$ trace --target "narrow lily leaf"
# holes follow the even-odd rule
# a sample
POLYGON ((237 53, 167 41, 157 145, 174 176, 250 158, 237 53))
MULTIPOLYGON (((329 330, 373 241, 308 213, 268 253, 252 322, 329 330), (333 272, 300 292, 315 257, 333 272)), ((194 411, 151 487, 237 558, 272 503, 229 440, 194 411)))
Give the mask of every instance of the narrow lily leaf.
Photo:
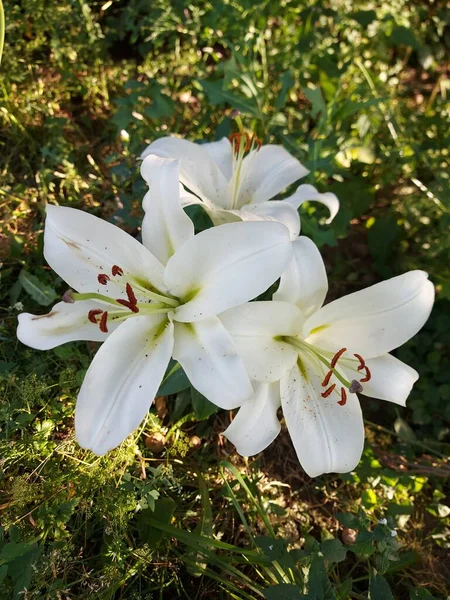
POLYGON ((19 280, 26 292, 39 304, 43 306, 48 306, 57 298, 57 294, 54 289, 47 285, 42 283, 37 277, 24 270, 22 270, 19 275, 19 280))

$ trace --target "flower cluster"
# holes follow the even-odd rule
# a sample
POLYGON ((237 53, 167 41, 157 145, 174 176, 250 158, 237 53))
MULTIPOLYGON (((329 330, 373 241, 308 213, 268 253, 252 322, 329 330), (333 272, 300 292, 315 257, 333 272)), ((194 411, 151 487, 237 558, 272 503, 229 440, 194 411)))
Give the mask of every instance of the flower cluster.
POLYGON ((310 239, 300 235, 299 206, 305 201, 319 200, 329 208, 331 222, 340 207, 335 194, 319 192, 309 184, 300 185, 292 196, 280 201, 271 199, 309 172, 281 146, 261 145, 258 139, 242 133, 218 142, 198 145, 181 139, 165 138, 153 142, 142 155, 141 173, 149 188, 143 200, 142 244, 116 226, 77 209, 48 205, 43 250, 49 266, 73 288, 47 315, 37 316, 26 313, 19 315, 18 339, 31 347, 45 350, 73 340, 104 341, 94 358, 78 395, 75 419, 76 436, 81 446, 101 455, 117 446, 136 429, 147 413, 172 357, 182 366, 192 385, 218 407, 240 410, 224 434, 244 456, 258 453, 274 440, 281 428, 277 414, 280 405, 300 462, 309 475, 351 471, 359 462, 364 442, 363 420, 357 392, 403 405, 419 374, 389 353, 412 337, 423 326, 432 308, 435 290, 423 271, 412 271, 322 306, 328 290, 326 271, 319 251, 310 239), (200 203, 216 226, 194 235, 194 226, 182 206, 200 203), (280 278, 279 286, 271 301, 252 301, 280 278))

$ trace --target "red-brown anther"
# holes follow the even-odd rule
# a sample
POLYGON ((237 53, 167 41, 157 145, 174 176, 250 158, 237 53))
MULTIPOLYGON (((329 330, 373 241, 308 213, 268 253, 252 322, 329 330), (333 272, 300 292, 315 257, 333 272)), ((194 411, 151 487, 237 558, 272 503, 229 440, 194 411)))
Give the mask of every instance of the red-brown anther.
POLYGON ((252 138, 253 144, 254 142, 257 147, 257 151, 261 148, 262 144, 262 141, 254 134, 252 138))
POLYGON ((108 333, 107 322, 108 312, 106 311, 102 314, 99 325, 100 330, 104 333, 108 333))
POLYGON ((346 348, 342 348, 335 354, 332 360, 330 365, 332 369, 334 369, 339 359, 347 350, 346 348))
POLYGON ((337 402, 340 406, 344 406, 346 404, 347 398, 347 394, 345 388, 341 387, 341 400, 337 402))
POLYGON ((130 284, 128 282, 126 285, 126 291, 130 304, 136 305, 137 304, 137 300, 133 290, 130 284))
POLYGON ((360 364, 359 365, 357 369, 360 370, 364 369, 365 367, 365 362, 364 358, 360 355, 355 353, 354 356, 358 359, 360 364))
POLYGON ((366 366, 364 367, 365 371, 365 377, 361 379, 360 380, 361 383, 367 382, 370 381, 370 380, 372 376, 370 371, 368 367, 366 366))
POLYGON ((137 313, 139 312, 139 308, 134 304, 126 300, 122 299, 117 299, 116 301, 120 304, 126 307, 130 310, 135 313, 137 313))
POLYGON ((98 282, 102 285, 107 285, 107 283, 110 279, 110 277, 106 274, 99 274, 98 277, 98 282))
POLYGON ((336 386, 336 384, 332 384, 329 388, 322 393, 321 394, 322 397, 325 398, 329 396, 334 390, 336 386))
POLYGON ((324 387, 328 386, 330 380, 333 374, 333 372, 331 369, 326 375, 321 385, 324 387))
POLYGON ((232 144, 236 152, 240 150, 241 142, 241 141, 244 136, 245 140, 245 143, 244 152, 248 151, 251 145, 251 140, 250 136, 246 133, 243 134, 239 132, 235 133, 234 133, 229 136, 229 140, 232 144))
POLYGON ((93 323, 96 324, 97 324, 97 316, 103 313, 104 312, 100 309, 93 309, 88 312, 88 320, 93 323))
POLYGON ((119 266, 115 265, 113 265, 111 271, 113 276, 117 276, 117 275, 121 276, 123 275, 123 271, 119 266))

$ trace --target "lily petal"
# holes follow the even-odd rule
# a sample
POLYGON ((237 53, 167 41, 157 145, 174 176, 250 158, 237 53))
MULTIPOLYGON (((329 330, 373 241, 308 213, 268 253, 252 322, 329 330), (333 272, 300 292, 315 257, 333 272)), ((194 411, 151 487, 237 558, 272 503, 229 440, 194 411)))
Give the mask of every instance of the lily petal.
POLYGON ((279 287, 273 296, 274 300, 284 301, 296 304, 302 311, 306 318, 317 311, 322 305, 328 290, 328 280, 323 260, 317 247, 309 238, 301 236, 292 244, 294 256, 286 271, 282 274, 279 287))
POLYGON ((274 384, 256 384, 254 396, 245 402, 235 416, 232 422, 223 434, 230 442, 234 444, 238 453, 243 456, 254 456, 269 446, 279 433, 281 428, 277 415, 277 410, 280 405, 280 394, 279 383, 274 384))
POLYGON ((313 186, 309 184, 301 184, 293 195, 285 199, 284 201, 289 203, 297 209, 306 201, 316 201, 321 203, 327 207, 330 213, 329 217, 326 221, 327 224, 331 223, 337 214, 339 210, 340 203, 336 195, 330 192, 321 193, 313 186))
POLYGON ((166 290, 163 279, 163 266, 144 246, 120 228, 90 214, 73 208, 47 205, 47 214, 44 238, 44 256, 53 270, 73 288, 80 292, 97 292, 113 298, 122 297, 125 287, 111 280, 104 286, 98 283, 98 274, 111 275, 112 266, 117 264, 124 272, 123 280, 133 276, 147 281, 162 292, 166 290))
MULTIPOLYGON (((363 394, 370 397, 392 402, 402 406, 406 406, 406 401, 414 384, 419 379, 419 374, 411 367, 388 353, 373 359, 367 360, 366 364, 370 370, 371 378, 369 382, 363 384, 363 394)), ((355 373, 343 368, 350 380, 353 378, 360 379, 360 371, 355 378, 355 373)))
POLYGON ((98 351, 86 375, 77 400, 75 419, 76 436, 80 445, 99 455, 104 454, 117 446, 138 427, 148 411, 163 377, 171 356, 173 345, 173 325, 167 321, 167 316, 154 315, 133 317, 124 322, 107 340, 98 351))
POLYGON ((237 407, 252 396, 253 389, 243 364, 236 351, 231 337, 218 318, 211 318, 200 322, 187 324, 181 323, 175 323, 175 341, 173 356, 181 365, 185 371, 192 385, 209 400, 218 406, 225 409, 232 409, 237 407))
POLYGON ((43 315, 33 315, 29 313, 23 313, 18 316, 18 323, 17 336, 20 341, 30 347, 41 350, 47 350, 68 342, 81 340, 102 342, 116 329, 120 322, 108 321, 108 333, 101 332, 99 326, 88 320, 88 313, 92 310, 108 310, 107 305, 95 301, 85 300, 72 303, 59 302, 52 309, 50 313, 43 315))
POLYGON ((296 365, 280 383, 282 408, 285 420, 300 463, 308 475, 312 477, 331 472, 344 473, 354 470, 360 459, 364 444, 364 429, 361 409, 356 394, 349 394, 345 407, 338 404, 339 397, 334 393, 326 398, 321 397, 322 388, 321 380, 313 367, 307 360, 302 360, 303 374, 296 365))
POLYGON ((288 229, 279 223, 257 222, 237 222, 206 230, 197 235, 184 244, 167 263, 165 274, 165 281, 171 293, 180 298, 184 298, 185 303, 176 309, 174 319, 185 322, 198 321, 217 314, 254 298, 267 289, 277 278, 285 268, 292 256, 291 244, 288 229))
POLYGON ((295 158, 281 146, 273 145, 263 145, 259 150, 250 152, 244 159, 242 166, 243 177, 240 186, 237 206, 241 207, 245 204, 263 202, 273 198, 287 187, 299 179, 307 175, 309 171, 295 158))
POLYGON ((303 317, 300 311, 295 305, 282 302, 252 302, 231 309, 218 315, 222 322, 233 338, 237 351, 243 361, 248 373, 252 379, 262 382, 275 382, 285 375, 294 365, 297 359, 297 353, 292 346, 278 339, 283 336, 297 336, 302 327, 303 317))
POLYGON ((434 288, 426 272, 415 270, 387 280, 334 301, 320 309, 305 322, 304 333, 309 335, 306 341, 322 348, 336 350, 346 347, 368 359, 383 355, 402 345, 417 333, 427 320, 432 308, 434 299, 434 288))
POLYGON ((227 192, 228 182, 220 168, 211 155, 211 151, 206 149, 201 145, 183 139, 172 137, 163 137, 152 142, 141 155, 142 159, 151 154, 166 158, 172 158, 180 160, 180 180, 189 190, 203 199, 223 207, 227 207, 227 192))
POLYGON ((148 155, 141 164, 141 174, 150 187, 144 198, 143 203, 145 214, 142 225, 142 231, 143 243, 161 263, 165 265, 170 257, 188 240, 194 236, 194 225, 181 206, 179 187, 179 162, 173 159, 165 159, 152 155, 148 155))
POLYGON ((218 166, 226 179, 229 180, 232 174, 233 152, 232 146, 228 138, 225 137, 220 140, 215 142, 201 144, 202 146, 218 166))
POLYGON ((279 222, 283 224, 289 229, 292 242, 296 239, 300 232, 300 218, 296 209, 288 203, 281 201, 268 201, 255 204, 248 204, 243 206, 240 211, 236 211, 243 220, 265 220, 279 222))

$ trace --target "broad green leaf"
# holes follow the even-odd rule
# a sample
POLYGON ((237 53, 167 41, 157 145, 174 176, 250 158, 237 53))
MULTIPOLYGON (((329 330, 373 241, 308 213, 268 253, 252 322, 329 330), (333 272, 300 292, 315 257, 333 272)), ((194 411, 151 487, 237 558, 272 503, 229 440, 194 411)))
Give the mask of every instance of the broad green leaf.
POLYGON ((39 304, 43 306, 47 306, 56 301, 57 295, 54 289, 47 285, 39 281, 37 277, 24 270, 22 270, 19 275, 19 281, 27 293, 39 304))
POLYGON ((244 98, 235 92, 224 89, 222 81, 215 81, 201 80, 200 83, 212 105, 228 104, 233 108, 256 117, 258 116, 258 109, 254 102, 244 98))
POLYGON ((33 542, 8 542, 2 549, 0 555, 0 559, 3 563, 7 563, 15 559, 20 556, 27 554, 36 548, 36 544, 33 542))
POLYGON ((387 582, 384 577, 376 573, 373 573, 370 579, 369 586, 369 600, 395 600, 393 595, 387 582))
POLYGON ((315 555, 312 560, 308 577, 308 600, 335 600, 335 595, 332 589, 332 587, 327 574, 323 558, 318 555, 315 555))
POLYGON ((165 396, 178 393, 190 387, 190 383, 188 378, 184 371, 178 363, 173 362, 170 366, 157 393, 157 396, 165 396))
POLYGON ((339 539, 333 539, 322 542, 320 548, 322 553, 326 561, 330 563, 337 563, 341 562, 346 559, 347 550, 339 539))
POLYGON ((192 403, 194 410, 196 416, 198 420, 205 420, 210 416, 218 411, 218 407, 212 403, 199 392, 195 389, 191 387, 191 395, 192 403))
POLYGON ((287 69, 283 74, 281 78, 282 87, 275 101, 275 108, 279 111, 285 106, 289 91, 293 86, 295 82, 295 79, 290 69, 287 69))
POLYGON ((168 525, 170 522, 175 509, 175 503, 171 498, 163 497, 155 500, 154 506, 154 510, 147 508, 143 510, 138 514, 137 521, 137 527, 141 540, 151 546, 157 545, 163 538, 167 534, 162 530, 151 525, 149 521, 150 518, 164 525, 168 525))
POLYGON ((290 568, 295 568, 295 562, 293 556, 288 552, 286 539, 277 539, 267 536, 258 536, 254 538, 254 540, 257 546, 261 548, 268 559, 272 562, 277 562, 290 568))
POLYGON ((392 30, 390 37, 391 42, 396 45, 400 45, 409 46, 415 49, 419 49, 420 44, 413 32, 409 29, 407 27, 395 25, 392 30))
POLYGON ((319 115, 319 114, 323 117, 326 113, 326 105, 320 88, 314 88, 303 87, 302 90, 305 95, 311 104, 311 115, 315 120, 319 115))
POLYGON ((376 13, 375 10, 361 10, 352 13, 351 12, 349 16, 356 21, 365 28, 378 17, 376 13))

